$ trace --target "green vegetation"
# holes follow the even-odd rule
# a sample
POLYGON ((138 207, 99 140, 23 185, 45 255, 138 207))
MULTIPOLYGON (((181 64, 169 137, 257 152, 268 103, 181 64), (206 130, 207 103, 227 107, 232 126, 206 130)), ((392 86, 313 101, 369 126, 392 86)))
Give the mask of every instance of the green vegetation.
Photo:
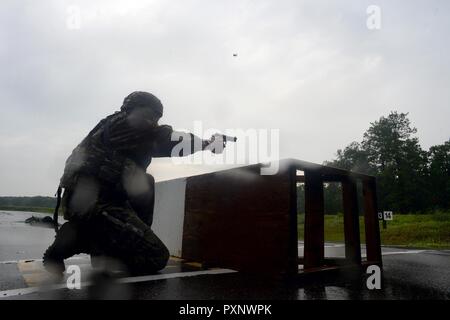
MULTIPOLYGON (((383 229, 380 221, 381 240, 383 245, 402 246, 421 248, 450 248, 450 139, 442 144, 433 146, 428 150, 423 150, 415 136, 417 131, 411 124, 406 113, 391 112, 388 116, 371 123, 360 142, 353 142, 343 149, 338 150, 335 159, 323 164, 372 175, 377 178, 378 211, 394 211, 394 220, 387 222, 387 229, 383 229)), ((342 207, 342 187, 340 183, 324 183, 325 241, 340 242, 344 241, 342 207)), ((297 203, 299 214, 299 239, 303 238, 304 200, 304 184, 298 184, 297 203)), ((360 182, 357 186, 360 215, 362 214, 362 192, 360 182)), ((360 217, 361 238, 364 242, 364 219, 360 217)))
MULTIPOLYGON (((391 112, 387 117, 383 117, 372 123, 364 134, 361 142, 353 142, 343 149, 337 151, 336 159, 324 163, 328 165, 377 176, 378 202, 378 207, 381 211, 387 210, 405 214, 410 213, 423 213, 429 211, 439 210, 446 211, 450 210, 450 139, 442 144, 433 146, 428 150, 422 150, 418 138, 414 136, 418 130, 411 126, 408 114, 403 113, 391 112)), ((331 184, 325 186, 326 213, 334 213, 342 211, 340 204, 341 186, 331 184)))
MULTIPOLYGON (((387 221, 387 229, 383 229, 381 221, 380 224, 380 229, 382 245, 402 246, 414 248, 450 249, 450 212, 438 212, 428 214, 401 214, 394 215, 394 221, 387 221)), ((336 215, 325 215, 325 241, 330 242, 344 242, 344 232, 343 215, 339 213, 336 215)), ((304 239, 304 213, 298 216, 298 235, 299 239, 304 239)), ((364 218, 360 216, 360 224, 361 242, 365 242, 364 233, 364 218)))
POLYGON ((39 196, 32 197, 0 197, 0 210, 13 211, 26 211, 48 213, 52 213, 56 204, 56 198, 39 196))
POLYGON ((56 198, 39 196, 32 197, 0 197, 0 210, 13 211, 28 211, 35 212, 52 213, 56 204, 56 198))
POLYGON ((21 206, 0 206, 0 210, 11 211, 25 211, 34 212, 49 213, 53 213, 54 209, 55 208, 41 207, 21 206))
MULTIPOLYGON (((35 196, 31 197, 0 197, 0 208, 7 207, 26 207, 47 208, 53 208, 56 204, 56 198, 52 197, 35 196)), ((2 210, 8 210, 7 208, 2 210)))

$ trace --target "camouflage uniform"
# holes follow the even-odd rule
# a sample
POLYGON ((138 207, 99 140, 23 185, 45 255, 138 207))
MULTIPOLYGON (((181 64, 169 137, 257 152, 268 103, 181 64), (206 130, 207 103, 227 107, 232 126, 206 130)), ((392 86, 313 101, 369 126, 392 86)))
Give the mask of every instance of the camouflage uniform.
MULTIPOLYGON (((64 188, 62 203, 64 217, 68 220, 57 233, 55 241, 44 254, 44 263, 47 267, 56 262, 58 272, 64 271, 63 260, 77 253, 89 253, 93 256, 101 254, 116 258, 123 262, 132 273, 155 272, 165 267, 169 257, 168 249, 151 229, 153 218, 154 194, 154 178, 145 172, 153 157, 170 157, 173 148, 179 141, 172 141, 171 136, 174 131, 170 126, 164 125, 160 126, 155 122, 145 120, 139 113, 134 113, 135 108, 126 109, 122 106, 122 110, 102 120, 74 150, 66 162, 64 173, 61 179, 60 186, 64 188)), ((193 148, 199 141, 202 150, 206 142, 189 133, 192 151, 198 151, 193 148)), ((176 133, 177 135, 186 137, 186 134, 176 133)))

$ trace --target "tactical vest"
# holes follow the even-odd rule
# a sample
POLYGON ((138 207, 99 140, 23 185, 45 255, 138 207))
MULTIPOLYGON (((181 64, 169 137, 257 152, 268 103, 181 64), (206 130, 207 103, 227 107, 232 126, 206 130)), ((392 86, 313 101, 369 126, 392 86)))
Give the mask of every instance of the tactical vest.
POLYGON ((110 122, 113 117, 126 117, 125 113, 118 112, 100 121, 97 125, 72 152, 65 164, 64 173, 60 180, 60 187, 65 188, 69 188, 75 184, 78 175, 83 174, 97 177, 101 183, 106 183, 112 187, 116 187, 120 183, 123 170, 127 157, 111 147, 109 139, 109 130, 110 122))

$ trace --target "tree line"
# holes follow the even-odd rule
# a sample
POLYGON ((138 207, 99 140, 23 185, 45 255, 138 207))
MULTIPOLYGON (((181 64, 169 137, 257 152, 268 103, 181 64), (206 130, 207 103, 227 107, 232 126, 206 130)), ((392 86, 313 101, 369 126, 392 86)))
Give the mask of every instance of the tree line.
POLYGON ((5 197, 0 197, 0 207, 4 208, 13 207, 39 207, 50 208, 54 207, 56 203, 56 199, 51 197, 36 196, 30 197, 14 197, 9 196, 5 197))
MULTIPOLYGON (((391 210, 398 213, 424 213, 437 210, 450 210, 450 139, 442 144, 433 146, 426 150, 422 149, 416 136, 417 129, 412 126, 407 113, 399 113, 394 111, 371 124, 360 142, 354 141, 343 149, 338 149, 334 160, 324 162, 324 165, 336 167, 376 176, 377 180, 378 206, 380 210, 391 210)), ((342 211, 342 196, 340 183, 325 184, 324 194, 325 198, 325 213, 332 214, 342 211)), ((299 205, 302 206, 302 197, 299 197, 299 205)))

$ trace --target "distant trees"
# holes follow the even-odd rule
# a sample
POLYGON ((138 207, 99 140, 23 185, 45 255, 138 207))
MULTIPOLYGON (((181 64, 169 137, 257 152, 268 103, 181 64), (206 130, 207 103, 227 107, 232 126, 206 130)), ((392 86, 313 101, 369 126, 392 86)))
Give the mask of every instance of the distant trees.
POLYGON ((50 208, 54 207, 56 203, 56 199, 51 197, 33 196, 35 197, 0 197, 0 207, 41 207, 50 208))
MULTIPOLYGON (((429 151, 422 150, 418 138, 414 136, 418 129, 412 127, 407 113, 392 112, 386 117, 382 117, 377 121, 373 122, 365 133, 361 142, 353 142, 343 149, 338 150, 335 160, 324 162, 328 165, 373 175, 377 176, 379 209, 384 210, 390 209, 401 213, 414 212, 423 212, 427 210, 441 209, 448 210, 450 206, 450 140, 441 145, 432 146, 429 151)), ((341 188, 325 186, 325 199, 335 199, 341 188)))
POLYGON ((450 140, 444 143, 444 144, 431 147, 428 153, 429 165, 429 178, 430 206, 436 208, 443 208, 447 209, 450 208, 450 140))

